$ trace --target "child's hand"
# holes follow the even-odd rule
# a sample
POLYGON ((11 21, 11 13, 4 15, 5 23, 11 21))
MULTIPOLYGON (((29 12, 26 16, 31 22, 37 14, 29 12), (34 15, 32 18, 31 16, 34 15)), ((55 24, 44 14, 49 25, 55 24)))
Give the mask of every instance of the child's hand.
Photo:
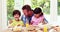
POLYGON ((15 26, 8 26, 8 28, 13 28, 15 26))
POLYGON ((43 24, 48 24, 44 21, 42 21, 43 24))
POLYGON ((9 23, 10 24, 13 22, 10 18, 9 23))
POLYGON ((31 24, 35 23, 33 22, 35 21, 31 21, 31 24))

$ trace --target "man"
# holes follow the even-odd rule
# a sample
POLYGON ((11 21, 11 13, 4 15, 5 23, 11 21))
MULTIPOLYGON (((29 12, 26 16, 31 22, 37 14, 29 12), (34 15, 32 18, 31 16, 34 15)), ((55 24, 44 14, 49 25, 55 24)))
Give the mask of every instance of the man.
POLYGON ((29 25, 31 20, 31 19, 33 15, 33 12, 30 6, 28 5, 24 5, 22 8, 24 15, 23 14, 21 19, 24 23, 25 25, 26 23, 26 19, 30 20, 29 21, 29 25))

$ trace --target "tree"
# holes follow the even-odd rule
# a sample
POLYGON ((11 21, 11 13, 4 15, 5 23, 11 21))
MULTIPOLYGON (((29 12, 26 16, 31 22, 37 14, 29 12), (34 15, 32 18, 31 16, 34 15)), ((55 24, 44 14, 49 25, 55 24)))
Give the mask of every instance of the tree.
POLYGON ((58 15, 60 15, 60 0, 58 0, 58 15))
POLYGON ((7 15, 8 21, 12 16, 12 12, 14 8, 14 0, 7 0, 7 15))
POLYGON ((36 7, 42 7, 43 12, 45 12, 47 14, 51 13, 50 12, 50 0, 31 0, 32 4, 33 5, 31 5, 34 10, 36 7))

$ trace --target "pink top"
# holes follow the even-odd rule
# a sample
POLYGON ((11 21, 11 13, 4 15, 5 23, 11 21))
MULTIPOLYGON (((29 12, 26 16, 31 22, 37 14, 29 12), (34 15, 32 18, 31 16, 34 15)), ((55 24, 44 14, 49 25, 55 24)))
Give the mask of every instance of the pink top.
POLYGON ((37 18, 34 16, 33 16, 31 21, 32 25, 39 25, 37 24, 41 23, 42 20, 43 22, 44 16, 42 16, 38 18, 37 18))

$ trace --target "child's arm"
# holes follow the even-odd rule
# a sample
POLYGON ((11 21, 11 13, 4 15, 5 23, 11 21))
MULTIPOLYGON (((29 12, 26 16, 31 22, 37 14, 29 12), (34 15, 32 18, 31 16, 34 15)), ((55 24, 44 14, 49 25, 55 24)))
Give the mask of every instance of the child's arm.
POLYGON ((42 24, 46 24, 46 22, 44 18, 45 17, 42 17, 41 22, 42 24))
POLYGON ((43 24, 47 24, 44 20, 44 18, 42 22, 43 24))
POLYGON ((15 26, 15 22, 13 22, 7 26, 9 27, 7 28, 13 28, 15 26))
POLYGON ((9 23, 8 28, 13 28, 14 26, 13 27, 11 23, 10 25, 9 23))
POLYGON ((13 21, 10 19, 8 22, 8 28, 12 28, 13 26, 12 25, 13 21))

